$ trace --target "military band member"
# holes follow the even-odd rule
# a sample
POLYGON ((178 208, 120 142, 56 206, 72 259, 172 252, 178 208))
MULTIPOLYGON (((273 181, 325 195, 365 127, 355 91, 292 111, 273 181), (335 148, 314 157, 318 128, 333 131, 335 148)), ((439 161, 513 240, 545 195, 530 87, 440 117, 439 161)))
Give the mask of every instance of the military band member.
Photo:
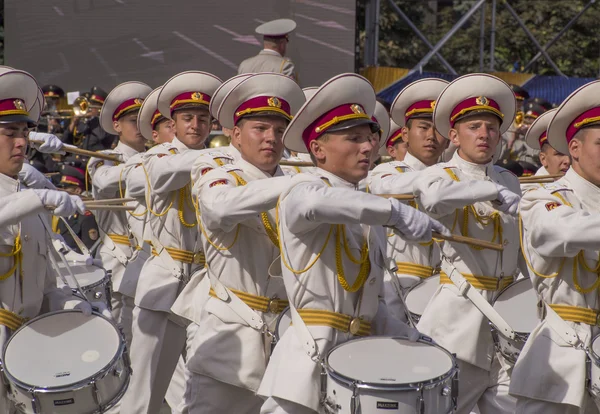
MULTIPOLYGON (((414 181, 420 172, 430 166, 435 164, 447 146, 448 140, 435 131, 433 123, 433 110, 437 97, 449 83, 439 79, 423 79, 410 84, 400 92, 392 105, 391 114, 398 124, 405 125, 401 130, 391 136, 382 148, 394 147, 394 139, 405 140, 408 144, 407 153, 403 161, 394 161, 378 165, 370 174, 369 187, 372 194, 412 194, 414 181)), ((387 253, 396 263, 398 280, 402 289, 406 289, 435 274, 440 260, 438 246, 434 243, 419 244, 405 241, 394 232, 389 232, 387 253)), ((397 284, 385 274, 385 288, 386 302, 391 312, 398 318, 404 318, 404 308, 396 288, 397 284)), ((416 206, 413 201, 412 206, 416 206)))
POLYGON ((293 62, 288 58, 285 57, 289 40, 289 34, 295 30, 296 24, 293 20, 287 19, 279 19, 273 21, 267 22, 256 28, 256 33, 263 36, 263 50, 257 55, 243 61, 238 68, 238 74, 251 73, 260 73, 265 72, 280 73, 297 80, 297 76, 293 62))
MULTIPOLYGON (((122 189, 125 184, 124 164, 128 159, 145 150, 143 138, 137 128, 137 116, 143 100, 151 90, 149 86, 140 82, 125 82, 114 88, 108 96, 100 114, 99 122, 105 132, 119 136, 119 142, 114 150, 106 150, 102 152, 118 157, 123 161, 115 162, 92 157, 89 161, 87 167, 91 182, 93 196, 97 200, 118 198, 122 196, 122 189)), ((123 276, 127 265, 137 245, 128 224, 126 211, 110 211, 100 210, 95 212, 102 243, 97 252, 97 258, 101 259, 104 267, 112 271, 112 311, 114 319, 121 325, 127 340, 131 342, 131 329, 134 291, 130 289, 128 284, 123 282, 123 276)))
POLYGON ((600 111, 600 82, 594 81, 573 92, 556 111, 547 129, 547 141, 555 150, 572 156, 572 166, 561 180, 526 192, 520 204, 524 230, 523 248, 529 263, 532 282, 540 297, 543 320, 531 333, 514 369, 510 392, 518 398, 516 413, 546 413, 551 414, 598 413, 598 399, 590 394, 586 388, 586 349, 599 332, 598 321, 600 305, 598 297, 598 267, 599 247, 596 230, 600 225, 600 150, 600 126, 598 122, 600 111))
POLYGON ((376 101, 375 92, 367 80, 355 74, 342 74, 326 82, 303 106, 287 128, 283 138, 284 145, 292 151, 303 152, 310 151, 317 167, 314 174, 297 174, 292 178, 296 184, 279 198, 277 227, 279 231, 283 277, 290 305, 297 310, 298 317, 284 334, 275 348, 258 393, 268 398, 260 413, 320 413, 321 368, 319 361, 332 347, 357 337, 373 334, 407 335, 412 341, 420 338, 417 331, 388 316, 382 297, 383 272, 387 265, 384 225, 396 228, 407 238, 418 240, 431 240, 431 230, 447 232, 439 223, 414 209, 397 202, 357 191, 357 185, 368 173, 373 152, 379 151, 379 140, 376 133, 380 128, 372 119, 376 101))
POLYGON ((98 87, 93 87, 89 95, 89 110, 85 117, 74 117, 63 136, 65 143, 72 144, 84 149, 94 151, 98 151, 112 148, 115 143, 119 143, 116 135, 103 129, 99 117, 107 96, 106 92, 98 87))
MULTIPOLYGON (((0 288, 0 344, 3 348, 10 337, 22 324, 41 313, 42 301, 47 301, 51 311, 67 308, 76 308, 91 315, 91 305, 66 294, 56 286, 56 274, 47 259, 50 248, 48 210, 52 209, 55 214, 67 216, 84 209, 80 198, 62 192, 45 189, 23 189, 17 178, 25 160, 29 130, 38 120, 30 118, 28 109, 33 107, 39 88, 35 80, 26 72, 12 70, 0 73, 0 200, 0 235, 0 274, 2 281, 0 288)), ((8 398, 6 386, 0 389, 0 412, 10 414, 17 413, 15 405, 8 398)))
POLYGON ((232 130, 232 141, 242 155, 235 163, 206 172, 196 184, 199 204, 203 247, 207 257, 207 270, 211 285, 210 296, 203 309, 193 345, 194 353, 186 365, 191 372, 192 401, 189 410, 193 414, 221 412, 258 413, 263 402, 255 393, 259 387, 269 356, 270 339, 263 328, 273 329, 277 315, 287 306, 282 278, 270 276, 269 267, 279 256, 279 245, 275 228, 275 207, 280 193, 289 187, 292 177, 285 176, 278 165, 284 147, 281 138, 289 121, 304 102, 304 95, 300 87, 292 80, 280 74, 258 74, 245 80, 231 90, 218 109, 219 123, 232 130))
POLYGON ((152 148, 143 159, 143 170, 147 175, 146 200, 149 213, 147 227, 152 243, 152 255, 144 264, 141 278, 136 288, 131 359, 132 368, 135 372, 122 403, 124 413, 154 413, 159 411, 178 360, 185 346, 186 330, 171 319, 169 311, 176 298, 195 270, 204 266, 204 256, 199 247, 196 215, 190 192, 190 172, 194 161, 199 155, 210 132, 211 121, 208 107, 211 97, 222 82, 215 76, 204 72, 188 71, 174 76, 164 84, 158 95, 157 105, 162 117, 174 120, 175 136, 170 143, 163 143, 152 148))
POLYGON ((505 159, 515 161, 525 161, 528 149, 523 139, 529 125, 525 119, 525 101, 529 98, 529 94, 523 87, 513 84, 510 85, 514 94, 516 102, 516 116, 515 121, 510 127, 502 136, 501 146, 499 160, 505 159))
POLYGON ((536 172, 536 176, 544 175, 565 174, 569 168, 571 161, 569 154, 563 154, 557 151, 549 143, 547 137, 547 128, 556 111, 554 108, 540 115, 531 125, 527 132, 525 139, 528 146, 532 149, 539 152, 539 160, 542 165, 536 172))
MULTIPOLYGON (((447 136, 458 149, 451 160, 424 170, 415 180, 414 191, 419 201, 419 208, 441 221, 456 234, 501 243, 504 252, 477 249, 467 245, 442 244, 442 253, 461 273, 472 286, 486 299, 491 302, 502 288, 512 282, 517 273, 518 243, 518 220, 516 215, 521 192, 517 177, 503 168, 492 165, 492 160, 502 135, 512 124, 515 112, 515 99, 509 85, 494 76, 483 74, 469 74, 456 79, 443 90, 436 102, 433 119, 437 131, 443 136, 447 136)), ((457 414, 470 413, 475 404, 484 413, 513 413, 516 399, 508 395, 511 366, 496 352, 487 319, 470 300, 460 294, 447 275, 441 272, 440 285, 416 327, 449 351, 456 354, 460 371, 459 397, 457 414)))

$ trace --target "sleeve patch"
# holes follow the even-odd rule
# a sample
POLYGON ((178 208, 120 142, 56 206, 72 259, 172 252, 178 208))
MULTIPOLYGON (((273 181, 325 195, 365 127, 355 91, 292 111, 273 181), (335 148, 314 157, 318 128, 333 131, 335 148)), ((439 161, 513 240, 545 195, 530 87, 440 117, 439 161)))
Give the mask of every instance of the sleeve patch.
POLYGON ((213 169, 214 168, 208 167, 201 170, 201 175, 203 176, 207 173, 213 169))
POLYGON ((209 184, 209 188, 210 188, 221 185, 225 185, 227 184, 227 180, 225 179, 221 179, 219 180, 213 181, 213 182, 209 184))
POLYGON ((391 176, 393 174, 385 174, 381 176, 382 179, 388 176, 391 176))
POLYGON ((557 202, 550 202, 545 205, 545 206, 548 211, 550 211, 559 207, 563 205, 557 202))

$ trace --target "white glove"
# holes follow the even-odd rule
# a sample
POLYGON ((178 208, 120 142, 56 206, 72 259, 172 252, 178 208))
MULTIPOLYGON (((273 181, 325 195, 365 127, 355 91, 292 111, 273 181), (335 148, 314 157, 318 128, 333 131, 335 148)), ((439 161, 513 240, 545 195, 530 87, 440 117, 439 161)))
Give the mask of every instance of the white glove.
POLYGON ((46 176, 29 164, 24 163, 21 170, 18 175, 20 181, 24 184, 29 188, 47 189, 51 189, 55 190, 56 188, 50 181, 46 176))
POLYGON ((493 201, 493 203, 497 208, 499 210, 503 212, 512 215, 517 215, 520 200, 520 196, 508 189, 508 188, 497 183, 495 183, 498 193, 497 201, 493 201))
POLYGON ((451 233, 443 224, 416 209, 406 205, 395 199, 390 199, 392 206, 392 213, 388 225, 398 230, 402 235, 404 239, 414 241, 427 241, 431 240, 433 231, 449 236, 451 233))
POLYGON ((74 297, 74 298, 65 302, 64 307, 65 310, 69 310, 73 309, 75 310, 79 310, 86 316, 90 316, 92 313, 92 305, 87 301, 79 299, 74 297))
POLYGON ((63 150, 63 142, 55 135, 46 133, 31 131, 29 134, 29 140, 43 141, 43 144, 32 144, 41 152, 45 153, 49 153, 66 154, 63 150))
POLYGON ((44 206, 52 210, 54 215, 67 217, 72 215, 77 212, 81 213, 85 213, 85 206, 81 198, 68 194, 67 192, 41 189, 32 189, 40 199, 44 206))
POLYGON ((108 309, 106 304, 103 302, 97 302, 95 301, 90 303, 94 311, 101 314, 101 315, 110 320, 114 320, 111 313, 108 309))

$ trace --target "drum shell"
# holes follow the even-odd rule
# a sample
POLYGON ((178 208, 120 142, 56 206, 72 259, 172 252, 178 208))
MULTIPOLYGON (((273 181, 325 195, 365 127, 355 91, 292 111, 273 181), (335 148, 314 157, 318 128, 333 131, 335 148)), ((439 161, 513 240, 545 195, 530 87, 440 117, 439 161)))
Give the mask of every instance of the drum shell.
MULTIPOLYGON (((110 273, 107 273, 105 277, 100 281, 96 283, 90 285, 84 286, 82 284, 81 288, 85 295, 90 302, 102 302, 106 305, 108 309, 111 309, 112 285, 110 273)), ((77 289, 72 289, 73 293, 77 293, 77 289)))
MULTIPOLYGON (((117 353, 106 367, 92 377, 63 387, 53 387, 35 386, 21 382, 10 374, 10 367, 4 367, 4 380, 8 385, 8 396, 13 401, 20 412, 27 414, 98 414, 113 406, 122 398, 129 384, 131 370, 125 342, 121 330, 111 321, 105 318, 101 314, 94 312, 93 315, 104 319, 111 323, 120 337, 120 345, 117 353)), ((13 334, 15 336, 30 323, 57 313, 74 312, 80 312, 71 310, 47 313, 31 320, 13 334)), ((9 338, 4 353, 10 343, 9 338)), ((3 361, 5 356, 3 352, 3 361)))
POLYGON ((412 322, 416 325, 419 321, 422 314, 421 308, 418 312, 411 305, 411 300, 414 295, 418 295, 418 303, 422 308, 424 310, 431 299, 433 297, 439 286, 439 273, 432 276, 419 282, 407 289, 405 295, 404 294, 407 311, 410 315, 412 322))
POLYGON ((352 379, 341 376, 326 363, 326 368, 328 373, 327 382, 326 413, 345 414, 353 414, 352 401, 355 394, 360 406, 359 413, 364 414, 394 413, 409 414, 449 414, 455 411, 456 403, 456 397, 458 393, 458 368, 453 357, 448 353, 454 361, 452 369, 441 377, 420 383, 385 385, 363 383, 358 379, 352 379))
POLYGON ((593 346, 597 341, 600 341, 600 335, 597 335, 592 341, 589 348, 588 353, 588 380, 587 382, 588 386, 588 390, 596 402, 600 402, 600 355, 594 351, 593 346))

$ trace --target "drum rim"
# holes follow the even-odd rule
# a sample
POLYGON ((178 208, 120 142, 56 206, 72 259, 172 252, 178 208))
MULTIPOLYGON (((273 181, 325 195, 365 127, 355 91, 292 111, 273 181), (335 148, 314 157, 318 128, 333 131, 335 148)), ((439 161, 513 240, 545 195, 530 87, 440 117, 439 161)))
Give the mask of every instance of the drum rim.
POLYGON ((596 366, 600 366, 600 355, 599 355, 594 351, 593 346, 593 345, 597 338, 598 339, 600 338, 600 334, 598 334, 594 337, 593 337, 588 348, 589 348, 589 352, 593 357, 593 361, 596 366))
MULTIPOLYGON (((491 304, 493 308, 496 302, 501 295, 510 288, 515 285, 523 282, 528 281, 532 283, 529 278, 525 278, 517 280, 502 289, 494 299, 491 304)), ((515 340, 517 335, 524 336, 526 337, 521 340, 525 343, 531 333, 517 331, 513 331, 515 332, 515 340)), ((507 339, 509 339, 490 321, 488 321, 491 327, 496 330, 500 336, 502 336, 507 339)), ((541 319, 538 320, 541 322, 541 319)), ((536 294, 537 296, 537 291, 536 294)))
MULTIPOLYGON (((104 272, 104 276, 98 281, 88 285, 82 285, 80 284, 82 290, 87 291, 95 288, 99 286, 108 284, 111 280, 110 276, 105 268, 100 266, 92 265, 90 265, 100 269, 104 272)), ((78 289, 76 287, 72 287, 69 285, 67 285, 70 289, 74 290, 78 289)), ((61 276, 57 277, 62 280, 61 276)), ((76 276, 76 274, 73 275, 76 276)), ((69 276, 71 275, 66 275, 69 276)), ((66 276, 65 279, 66 281, 66 276)))
MULTIPOLYGON (((92 315, 97 316, 110 323, 119 336, 120 342, 115 356, 99 371, 94 375, 67 385, 57 386, 38 386, 20 381, 11 374, 7 368, 6 361, 6 351, 9 345, 18 332, 22 330, 30 324, 38 320, 55 314, 68 313, 83 313, 79 310, 71 309, 69 310, 61 310, 42 314, 30 320, 13 333, 7 341, 2 351, 2 366, 4 374, 10 382, 23 389, 36 393, 48 393, 78 390, 84 388, 91 383, 103 378, 110 373, 111 368, 115 365, 118 360, 122 359, 127 351, 125 342, 121 332, 116 324, 98 312, 93 311, 92 315)), ((125 372, 128 372, 129 368, 127 366, 125 372)))
POLYGON ((281 339, 278 334, 279 330, 279 327, 282 319, 282 315, 284 315, 289 309, 290 311, 290 306, 288 306, 282 310, 277 319, 277 320, 274 332, 274 336, 277 341, 278 341, 281 339))
POLYGON ((332 379, 345 385, 351 388, 355 387, 361 389, 389 391, 392 390, 404 391, 411 390, 419 390, 424 386, 436 385, 442 383, 455 376, 459 372, 456 357, 444 348, 430 340, 425 339, 421 337, 416 342, 433 346, 444 352, 452 360, 452 368, 444 374, 425 381, 419 382, 396 384, 389 384, 364 382, 357 379, 348 377, 339 373, 329 365, 329 357, 334 351, 350 342, 362 341, 376 338, 395 339, 405 340, 411 342, 408 337, 400 336, 372 336, 363 338, 353 339, 339 344, 327 352, 326 358, 322 361, 327 372, 332 379))
MULTIPOLYGON (((438 272, 426 278, 422 279, 417 283, 407 289, 406 288, 406 293, 404 295, 404 301, 406 305, 406 310, 412 314, 415 312, 411 312, 406 301, 410 293, 418 287, 425 283, 429 280, 433 280, 435 277, 440 278, 440 273, 438 272)), ((423 315, 417 315, 420 317, 423 315)), ((438 284, 439 286, 439 282, 438 280, 438 284)), ((402 275, 401 272, 400 275, 402 275)))

